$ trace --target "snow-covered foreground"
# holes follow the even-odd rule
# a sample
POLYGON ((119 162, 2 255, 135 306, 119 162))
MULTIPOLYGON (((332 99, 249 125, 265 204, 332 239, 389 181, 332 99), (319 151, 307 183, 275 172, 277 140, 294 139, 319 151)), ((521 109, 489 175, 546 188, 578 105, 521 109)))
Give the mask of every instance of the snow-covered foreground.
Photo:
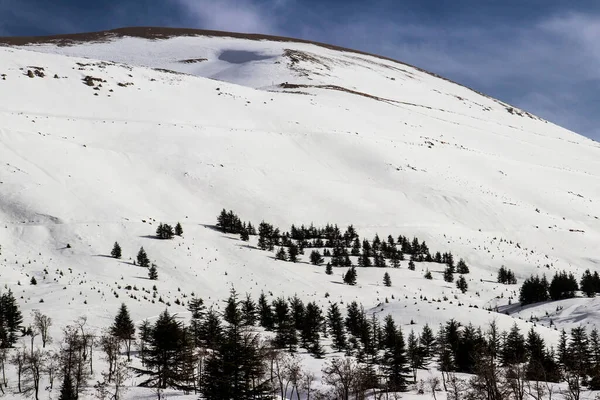
POLYGON ((599 144, 495 100, 403 64, 307 44, 204 37, 184 37, 161 40, 126 38, 62 47, 45 44, 24 49, 0 47, 0 125, 0 267, 2 291, 11 289, 20 300, 25 315, 37 308, 54 318, 53 334, 82 314, 98 332, 109 326, 121 302, 126 302, 136 322, 157 316, 166 306, 142 297, 155 285, 172 312, 187 318, 187 309, 174 303, 193 293, 220 306, 233 286, 240 293, 298 296, 321 303, 357 301, 382 316, 390 313, 407 329, 419 330, 426 322, 434 327, 450 318, 484 327, 494 318, 505 331, 516 321, 527 332, 531 315, 540 319, 536 326, 550 344, 558 339, 556 328, 599 324, 594 299, 567 300, 559 313, 556 302, 520 310, 510 316, 485 310, 517 301, 519 287, 495 284, 498 268, 503 264, 514 271, 520 283, 527 276, 567 270, 579 278, 584 270, 597 268, 600 237, 599 144), (359 269, 358 286, 341 285, 341 269, 328 277, 323 267, 310 266, 307 255, 297 264, 275 261, 273 254, 255 249, 256 238, 248 244, 212 229, 219 211, 225 206, 256 225, 264 219, 287 231, 290 225, 337 223, 341 229, 352 223, 362 237, 417 236, 435 251, 450 251, 471 267, 466 294, 443 281, 441 264, 417 263, 416 271, 389 268, 393 286, 384 287, 382 269, 359 269), (146 271, 131 263, 141 245, 159 268, 159 282, 148 281, 146 271), (163 241, 152 238, 159 221, 183 224, 184 237, 163 241), (123 260, 107 258, 115 240, 123 247, 123 260), (46 76, 27 77, 27 72, 38 69, 46 76), (433 273, 433 281, 422 278, 427 267, 433 273), (39 284, 29 285, 32 275, 39 284))

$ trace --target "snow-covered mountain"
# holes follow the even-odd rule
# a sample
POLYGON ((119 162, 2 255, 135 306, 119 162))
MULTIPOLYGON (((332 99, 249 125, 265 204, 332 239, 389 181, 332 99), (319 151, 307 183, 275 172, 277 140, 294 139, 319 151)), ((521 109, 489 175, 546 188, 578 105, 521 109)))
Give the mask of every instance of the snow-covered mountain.
MULTIPOLYGON (((401 323, 437 324, 451 318, 482 325, 496 318, 504 330, 518 318, 538 317, 549 341, 558 337, 549 321, 560 327, 599 322, 592 311, 599 301, 575 298, 560 312, 554 304, 521 310, 510 316, 484 310, 516 301, 518 287, 495 284, 498 269, 504 264, 515 272, 519 282, 530 275, 567 270, 579 277, 585 269, 596 269, 600 260, 600 144, 510 105, 401 62, 346 49, 283 38, 210 32, 142 28, 51 38, 0 38, 0 187, 0 267, 3 290, 10 287, 24 304, 25 310, 40 308, 55 319, 57 329, 84 313, 98 329, 107 326, 122 301, 126 301, 136 321, 157 315, 166 305, 145 297, 155 283, 146 279, 146 273, 130 262, 142 245, 159 269, 158 294, 176 312, 186 316, 185 308, 174 303, 194 293, 210 302, 224 299, 232 286, 240 292, 297 295, 320 302, 360 300, 369 310, 394 314, 401 323), (275 261, 272 253, 257 250, 234 238, 211 229, 221 208, 231 209, 256 225, 264 219, 287 231, 291 224, 353 224, 362 237, 417 236, 433 250, 450 251, 471 266, 466 294, 443 281, 441 264, 417 263, 416 271, 389 268, 393 286, 383 287, 381 269, 360 269, 357 287, 341 285, 341 268, 329 277, 321 266, 275 261), (174 223, 182 223, 185 236, 168 241, 152 239, 159 222, 174 223), (123 247, 124 260, 107 257, 115 240, 123 247), (434 280, 423 279, 426 268, 432 271, 434 280), (39 284, 29 285, 32 275, 39 284)), ((517 320, 527 330, 528 322, 517 320)))

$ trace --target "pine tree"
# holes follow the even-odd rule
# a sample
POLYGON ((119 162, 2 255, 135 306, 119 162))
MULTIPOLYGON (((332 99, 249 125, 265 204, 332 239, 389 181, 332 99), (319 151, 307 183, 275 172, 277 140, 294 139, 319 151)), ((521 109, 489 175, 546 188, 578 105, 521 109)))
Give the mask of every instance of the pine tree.
POLYGON ((122 251, 120 245, 117 243, 119 242, 115 242, 112 249, 111 254, 112 257, 118 259, 120 259, 122 255, 122 251))
POLYGON ((355 267, 350 267, 346 273, 343 278, 344 283, 350 285, 355 285, 357 280, 357 275, 355 267))
POLYGON ((501 353, 502 362, 504 366, 519 364, 525 362, 526 358, 526 352, 525 339, 521 333, 517 324, 515 323, 504 340, 501 353))
POLYGON ((462 276, 461 274, 456 282, 456 286, 463 294, 467 291, 468 287, 466 280, 463 275, 462 276))
POLYGON ((184 326, 165 310, 159 316, 150 332, 149 345, 147 352, 146 365, 149 369, 142 372, 150 376, 146 381, 141 383, 142 386, 151 386, 163 389, 170 387, 181 389, 190 389, 189 378, 188 374, 193 373, 194 368, 188 366, 188 356, 191 352, 193 344, 191 336, 188 331, 184 326))
POLYGON ((327 315, 327 324, 330 333, 332 337, 332 347, 337 351, 341 351, 345 350, 346 346, 346 338, 344 330, 344 324, 342 316, 337 303, 331 303, 328 310, 327 315))
POLYGON ((407 339, 407 355, 409 362, 410 368, 412 369, 413 377, 413 382, 417 383, 416 382, 417 373, 417 369, 424 367, 423 360, 423 353, 422 349, 419 344, 419 339, 412 329, 407 339))
POLYGON ((383 282, 386 287, 390 287, 392 284, 390 276, 388 272, 385 272, 383 280, 383 282))
POLYGON ((173 238, 174 234, 173 229, 171 225, 165 224, 160 223, 158 227, 157 226, 156 234, 159 239, 169 239, 173 238))
POLYGON ((17 334, 22 329, 23 318, 15 298, 10 288, 9 291, 0 295, 0 349, 7 348, 11 348, 16 342, 18 337, 17 334))
POLYGON ((150 262, 146 253, 143 247, 141 247, 137 255, 137 262, 139 266, 143 267, 148 268, 150 264, 150 262))
POLYGON ((412 271, 415 271, 416 267, 415 269, 415 264, 413 260, 411 259, 408 264, 408 269, 412 271))
POLYGON ((112 326, 110 327, 110 331, 111 335, 115 337, 124 342, 126 346, 127 352, 128 361, 130 361, 130 357, 131 343, 134 339, 135 331, 135 326, 129 314, 129 312, 125 304, 126 303, 122 303, 118 313, 116 316, 112 326))
POLYGON ((306 307, 306 311, 301 328, 301 338, 303 347, 307 349, 312 354, 318 358, 322 355, 322 349, 320 345, 320 333, 323 321, 322 313, 320 307, 314 302, 309 302, 306 307))
POLYGON ((433 278, 431 272, 428 270, 426 270, 426 272, 424 276, 425 279, 432 280, 433 278))
POLYGON ((327 275, 332 275, 333 273, 333 268, 331 264, 331 263, 328 262, 326 266, 326 270, 325 271, 327 275))
POLYGON ((158 280, 158 276, 157 267, 154 263, 149 267, 148 272, 148 276, 150 280, 158 280))
POLYGON ((448 282, 450 283, 454 281, 454 272, 452 267, 451 269, 448 265, 444 271, 443 278, 444 276, 444 281, 448 282))
POLYGON ((182 226, 181 225, 178 221, 175 227, 175 235, 180 236, 182 236, 183 232, 182 226))
POLYGON ((288 248, 288 259, 289 261, 294 263, 298 261, 298 254, 299 252, 298 247, 295 243, 291 242, 288 248))
POLYGON ((467 274, 469 273, 469 269, 467 265, 463 259, 460 259, 456 266, 456 272, 460 274, 467 274))
POLYGON ((188 302, 187 309, 191 314, 190 326, 190 330, 192 333, 195 347, 201 347, 201 332, 206 312, 205 311, 205 307, 203 299, 198 297, 192 297, 188 302))
POLYGON ((405 391, 407 384, 407 376, 409 372, 404 338, 400 328, 397 328, 395 332, 390 335, 387 340, 383 361, 384 369, 387 379, 387 387, 389 391, 394 392, 405 391))
POLYGON ((568 344, 566 330, 562 329, 560 334, 559 341, 557 347, 557 356, 558 362, 563 368, 567 368, 570 364, 570 356, 568 352, 568 344))
POLYGON ((275 258, 278 260, 285 261, 287 261, 287 255, 284 247, 280 247, 280 248, 276 254, 275 258))
POLYGON ((246 294, 246 298, 241 302, 241 309, 243 325, 246 326, 255 326, 257 319, 257 306, 251 297, 250 294, 246 294))
POLYGON ((240 240, 245 241, 249 241, 249 233, 247 229, 243 229, 240 234, 240 240))
POLYGON ((74 390, 70 374, 65 374, 64 377, 59 396, 58 400, 77 400, 78 397, 74 390))
POLYGON ((274 326, 274 322, 273 313, 271 306, 268 302, 264 293, 262 291, 258 301, 258 310, 259 320, 260 326, 268 330, 272 330, 274 326))
POLYGON ((566 365, 570 370, 583 376, 588 371, 590 366, 589 359, 590 354, 587 334, 584 328, 580 326, 572 329, 571 332, 568 348, 570 362, 566 365))
POLYGON ((434 355, 436 343, 435 340, 435 335, 427 323, 423 328, 421 334, 419 338, 419 347, 421 348, 423 365, 426 366, 430 363, 434 355))
POLYGON ((311 264, 316 265, 320 265, 325 261, 318 250, 313 250, 310 255, 310 260, 311 264))
POLYGON ((30 284, 33 285, 37 285, 37 279, 36 281, 35 277, 32 276, 30 280, 30 284))
POLYGON ((222 339, 223 333, 220 316, 218 312, 211 307, 206 314, 204 321, 200 328, 200 339, 203 344, 206 348, 215 350, 218 346, 222 339))
POLYGON ((594 296, 596 292, 596 287, 593 276, 592 275, 589 269, 587 269, 584 273, 581 279, 580 284, 581 291, 585 293, 587 297, 594 297, 594 296))

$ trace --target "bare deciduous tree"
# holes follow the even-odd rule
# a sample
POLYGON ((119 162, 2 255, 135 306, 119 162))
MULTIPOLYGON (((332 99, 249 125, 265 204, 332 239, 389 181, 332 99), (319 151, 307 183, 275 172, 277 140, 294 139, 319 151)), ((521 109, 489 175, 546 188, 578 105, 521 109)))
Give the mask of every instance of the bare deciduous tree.
POLYGON ((334 389, 338 398, 342 400, 349 400, 352 392, 355 388, 358 380, 360 379, 361 369, 353 359, 347 357, 345 358, 335 358, 328 362, 322 369, 323 375, 323 380, 326 384, 331 385, 334 389))
POLYGON ((431 376, 427 381, 427 385, 433 396, 434 400, 437 400, 436 396, 436 392, 440 390, 440 379, 435 376, 431 376))
POLYGON ((107 333, 101 336, 100 340, 100 344, 101 348, 104 353, 104 359, 108 365, 108 370, 106 373, 106 377, 105 379, 107 383, 111 383, 113 379, 113 374, 115 370, 119 354, 120 346, 120 339, 114 336, 107 333))
POLYGON ((301 385, 302 390, 305 392, 306 396, 306 400, 310 400, 312 389, 313 382, 314 382, 316 378, 314 374, 310 372, 306 372, 302 374, 301 385))
POLYGON ((7 380, 5 370, 5 365, 8 359, 8 349, 4 348, 0 348, 0 368, 2 372, 2 380, 0 383, 0 390, 3 395, 4 393, 4 389, 7 385, 7 380))
POLYGON ((41 376, 44 370, 47 357, 47 353, 38 348, 31 354, 24 356, 24 365, 23 370, 25 379, 22 392, 28 395, 32 394, 36 400, 39 400, 39 392, 41 376))
POLYGON ((17 374, 18 382, 18 392, 20 393, 22 392, 21 381, 23 373, 25 362, 25 358, 26 350, 23 348, 18 348, 14 353, 10 360, 11 364, 15 366, 17 374))
POLYGON ((49 329, 52 325, 52 320, 49 316, 44 315, 38 310, 33 310, 32 315, 33 313, 34 327, 41 336, 42 343, 42 347, 45 348, 46 344, 50 344, 52 342, 51 338, 48 333, 49 329))

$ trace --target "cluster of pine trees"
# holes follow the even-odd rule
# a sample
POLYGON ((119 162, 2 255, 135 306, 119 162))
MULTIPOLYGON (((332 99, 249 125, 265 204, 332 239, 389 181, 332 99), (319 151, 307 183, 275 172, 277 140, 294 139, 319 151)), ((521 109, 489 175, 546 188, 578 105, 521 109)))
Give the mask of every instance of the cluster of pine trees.
MULTIPOLYGON (((320 265, 327 262, 327 271, 334 267, 350 267, 354 265, 351 256, 356 258, 356 266, 363 267, 375 267, 384 268, 390 266, 398 268, 406 255, 410 256, 409 268, 414 270, 415 266, 414 262, 434 262, 448 265, 444 278, 450 282, 454 282, 453 273, 465 274, 469 272, 468 265, 461 259, 455 267, 453 254, 449 252, 445 253, 436 252, 433 256, 426 243, 415 237, 411 240, 401 234, 396 238, 389 234, 384 241, 376 234, 372 240, 361 239, 352 224, 342 233, 338 226, 328 224, 324 227, 316 227, 312 224, 307 227, 303 225, 299 227, 292 225, 288 232, 282 232, 271 224, 263 221, 258 225, 258 247, 263 250, 276 251, 275 256, 278 260, 294 262, 298 262, 298 256, 304 254, 305 249, 313 249, 310 254, 310 262, 315 265, 320 265)), ((225 233, 239 233, 242 240, 248 240, 249 235, 257 234, 251 223, 242 223, 240 218, 234 212, 223 209, 217 219, 217 226, 225 233)))
POLYGON ((175 230, 171 225, 160 223, 156 230, 156 234, 159 239, 172 239, 175 235, 180 236, 183 234, 183 230, 181 224, 178 222, 175 227, 175 230))
POLYGON ((497 276, 497 282, 503 284, 516 284, 517 282, 516 278, 512 270, 506 268, 505 266, 501 266, 497 276))
MULTIPOLYGON (((559 300, 575 297, 575 292, 579 290, 579 286, 575 278, 572 273, 568 273, 563 271, 555 273, 550 284, 544 275, 540 278, 538 275, 527 278, 523 283, 520 289, 519 301, 524 305, 551 300, 559 300)), ((581 281, 588 284, 588 278, 585 276, 590 273, 587 271, 581 281)))
POLYGON ((217 222, 216 226, 224 233, 229 233, 240 234, 245 241, 249 235, 256 235, 256 231, 250 222, 246 223, 241 221, 241 220, 234 212, 230 210, 229 212, 223 209, 217 218, 217 222))
POLYGON ((600 276, 596 270, 592 275, 589 269, 584 272, 584 273, 580 281, 580 287, 581 291, 589 297, 593 297, 596 293, 600 293, 600 276))

